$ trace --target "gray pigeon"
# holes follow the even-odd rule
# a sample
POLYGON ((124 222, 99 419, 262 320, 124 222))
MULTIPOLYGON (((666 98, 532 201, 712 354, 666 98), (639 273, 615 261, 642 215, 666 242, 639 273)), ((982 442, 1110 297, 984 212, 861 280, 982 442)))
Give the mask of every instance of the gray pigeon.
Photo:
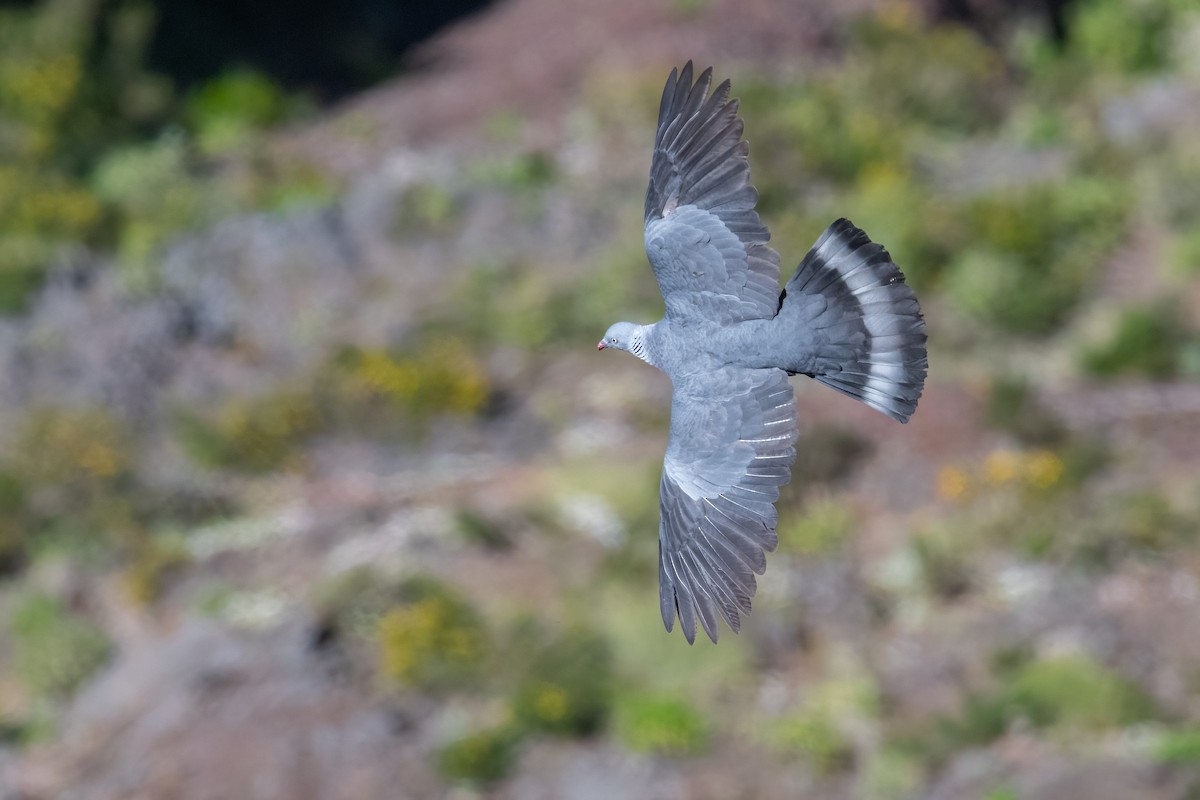
POLYGON ((765 566, 765 552, 777 547, 775 501, 794 461, 797 429, 789 375, 805 374, 904 423, 914 411, 927 373, 926 333, 918 301, 884 248, 843 218, 823 232, 781 291, 778 253, 768 246, 769 233, 756 212, 757 191, 749 184, 748 146, 728 80, 711 92, 712 69, 705 70, 693 85, 691 61, 679 73, 673 69, 662 96, 645 206, 645 248, 666 305, 664 319, 646 326, 622 321, 611 326, 597 347, 625 350, 666 373, 673 382, 671 422, 660 488, 660 606, 668 633, 677 615, 689 644, 694 641, 697 619, 714 643, 718 639, 717 614, 737 633, 765 566))

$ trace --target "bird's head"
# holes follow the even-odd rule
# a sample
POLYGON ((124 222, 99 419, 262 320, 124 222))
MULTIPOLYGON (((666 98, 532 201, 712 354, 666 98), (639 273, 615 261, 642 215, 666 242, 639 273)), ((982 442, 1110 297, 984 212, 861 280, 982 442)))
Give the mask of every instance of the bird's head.
POLYGON ((597 345, 597 350, 614 349, 627 351, 645 360, 646 356, 644 345, 644 326, 638 325, 628 322, 617 322, 610 327, 597 345))

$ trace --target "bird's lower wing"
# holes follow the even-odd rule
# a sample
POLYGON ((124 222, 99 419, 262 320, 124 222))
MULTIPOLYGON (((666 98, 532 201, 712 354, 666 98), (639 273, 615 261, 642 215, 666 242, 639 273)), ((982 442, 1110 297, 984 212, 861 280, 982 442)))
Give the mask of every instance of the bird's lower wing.
POLYGON ((765 570, 765 552, 776 548, 776 508, 780 487, 789 481, 797 431, 791 387, 783 370, 728 367, 677 380, 673 397, 671 428, 661 484, 660 561, 660 599, 663 621, 670 632, 677 614, 688 642, 694 641, 697 620, 715 643, 718 612, 735 632, 740 628, 740 614, 749 613, 756 586, 755 575, 765 570))

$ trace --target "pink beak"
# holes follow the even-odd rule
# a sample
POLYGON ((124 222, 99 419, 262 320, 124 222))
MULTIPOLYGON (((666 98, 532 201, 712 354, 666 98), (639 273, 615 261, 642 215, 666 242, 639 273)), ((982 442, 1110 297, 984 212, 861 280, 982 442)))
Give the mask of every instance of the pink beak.
POLYGON ((606 349, 607 346, 603 340, 602 340, 598 343, 597 348, 597 350, 600 351, 604 349, 606 349))

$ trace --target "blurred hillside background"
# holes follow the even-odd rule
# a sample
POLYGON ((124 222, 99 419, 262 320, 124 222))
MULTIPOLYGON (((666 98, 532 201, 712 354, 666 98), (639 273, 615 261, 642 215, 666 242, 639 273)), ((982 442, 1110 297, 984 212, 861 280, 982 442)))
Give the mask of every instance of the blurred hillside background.
POLYGON ((1200 9, 1194 0, 1077 0, 1064 4, 879 0, 497 0, 456 22, 408 3, 295 4, 42 0, 0 3, 0 798, 769 798, 1009 800, 1200 798, 1200 9), (668 380, 631 358, 598 356, 593 345, 614 319, 656 320, 662 307, 641 246, 642 201, 659 94, 668 71, 690 58, 734 79, 751 145, 752 178, 788 274, 827 223, 844 214, 889 248, 923 301, 930 332, 930 384, 907 427, 803 379, 795 380, 803 434, 793 481, 781 503, 780 541, 742 634, 692 646, 662 630, 657 601, 657 490, 669 405, 668 380))

